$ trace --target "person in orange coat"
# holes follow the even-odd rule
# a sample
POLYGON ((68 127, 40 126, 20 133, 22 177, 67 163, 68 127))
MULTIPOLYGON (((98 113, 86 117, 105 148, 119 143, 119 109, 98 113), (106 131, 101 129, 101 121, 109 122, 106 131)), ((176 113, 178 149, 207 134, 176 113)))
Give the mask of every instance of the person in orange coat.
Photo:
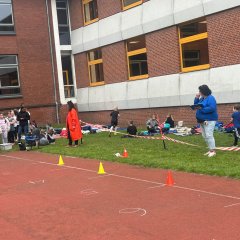
POLYGON ((66 121, 66 125, 67 129, 69 142, 68 145, 70 148, 72 145, 73 140, 75 143, 74 147, 77 147, 78 145, 78 140, 82 139, 82 135, 81 128, 77 112, 72 101, 68 101, 67 103, 68 107, 68 112, 66 121))

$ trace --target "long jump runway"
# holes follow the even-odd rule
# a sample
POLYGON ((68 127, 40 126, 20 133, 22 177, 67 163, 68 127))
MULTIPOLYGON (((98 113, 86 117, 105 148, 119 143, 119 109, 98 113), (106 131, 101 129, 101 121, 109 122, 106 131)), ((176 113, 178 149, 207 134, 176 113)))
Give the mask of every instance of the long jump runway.
POLYGON ((57 166, 59 156, 35 152, 15 152, 0 155, 0 240, 7 240, 138 240, 235 240, 240 239, 240 181, 222 178, 175 172, 173 174, 175 186, 165 186, 167 171, 156 169, 148 169, 116 163, 102 162, 107 174, 103 175, 97 175, 99 161, 87 159, 74 158, 63 156, 64 166, 57 166))

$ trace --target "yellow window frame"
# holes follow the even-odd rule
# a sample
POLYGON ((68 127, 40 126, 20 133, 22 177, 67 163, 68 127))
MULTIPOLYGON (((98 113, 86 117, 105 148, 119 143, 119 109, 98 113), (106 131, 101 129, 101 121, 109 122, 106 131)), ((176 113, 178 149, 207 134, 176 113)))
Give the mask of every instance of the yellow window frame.
POLYGON ((94 0, 82 0, 82 4, 83 4, 82 8, 83 14, 84 26, 86 26, 98 21, 99 19, 100 18, 96 18, 92 20, 86 22, 85 19, 85 5, 91 2, 92 1, 94 0))
POLYGON ((182 49, 182 45, 188 43, 201 40, 206 39, 208 38, 208 34, 207 32, 194 35, 189 37, 181 38, 180 35, 180 26, 178 29, 179 39, 180 53, 181 71, 182 72, 184 73, 189 72, 196 71, 208 69, 210 68, 210 64, 206 64, 190 67, 183 67, 183 62, 182 49))
POLYGON ((70 90, 71 91, 69 87, 72 86, 72 85, 69 84, 69 75, 68 70, 64 70, 62 71, 63 75, 67 76, 66 77, 66 80, 67 84, 65 85, 64 83, 64 91, 66 86, 67 87, 69 88, 67 88, 68 96, 66 97, 65 95, 65 99, 66 98, 71 98, 70 90))
POLYGON ((127 53, 127 57, 128 73, 128 79, 131 80, 136 80, 145 79, 149 77, 149 75, 147 74, 135 76, 131 77, 130 74, 130 70, 129 57, 145 53, 147 53, 147 49, 145 48, 140 49, 128 52, 127 45, 126 47, 127 53))
POLYGON ((101 64, 103 63, 103 59, 102 58, 100 59, 90 61, 87 53, 88 63, 88 68, 89 76, 90 86, 98 86, 103 85, 106 83, 103 81, 99 82, 95 82, 93 84, 91 80, 90 66, 94 65, 101 64))
POLYGON ((124 6, 124 0, 122 0, 122 8, 124 11, 137 6, 142 4, 143 2, 143 0, 140 0, 134 3, 127 6, 124 6))

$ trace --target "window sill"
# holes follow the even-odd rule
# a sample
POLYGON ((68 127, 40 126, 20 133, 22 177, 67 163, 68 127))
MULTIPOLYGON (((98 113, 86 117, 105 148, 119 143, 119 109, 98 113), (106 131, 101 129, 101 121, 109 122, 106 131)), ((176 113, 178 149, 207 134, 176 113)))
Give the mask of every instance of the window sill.
POLYGON ((0 96, 0 100, 5 99, 17 98, 21 98, 24 96, 22 95, 7 95, 3 96, 0 96))
POLYGON ((3 36, 15 36, 16 34, 16 32, 10 32, 0 31, 0 35, 3 36))
POLYGON ((95 83, 90 83, 90 87, 101 86, 101 85, 105 85, 105 82, 97 82, 95 83))
POLYGON ((97 19, 94 19, 88 22, 84 22, 84 26, 86 26, 96 22, 100 19, 99 18, 95 18, 97 19))
POLYGON ((137 80, 146 79, 150 76, 147 74, 145 75, 141 75, 133 77, 129 77, 129 80, 137 80))
POLYGON ((210 64, 203 64, 205 65, 201 65, 192 67, 182 68, 182 73, 185 73, 194 71, 205 70, 210 68, 210 64))
POLYGON ((123 5, 123 11, 125 11, 131 8, 138 6, 142 4, 142 0, 140 0, 140 1, 132 4, 125 7, 123 5))

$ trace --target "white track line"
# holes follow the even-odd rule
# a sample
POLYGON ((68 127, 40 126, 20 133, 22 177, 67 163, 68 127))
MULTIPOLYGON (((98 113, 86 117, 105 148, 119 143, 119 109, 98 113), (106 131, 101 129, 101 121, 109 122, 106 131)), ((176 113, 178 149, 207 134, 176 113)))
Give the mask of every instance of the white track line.
POLYGON ((102 175, 94 177, 88 178, 90 180, 95 179, 102 178, 110 176, 112 176, 112 174, 104 174, 106 175, 102 175))
POLYGON ((229 205, 225 206, 224 207, 226 208, 235 206, 240 205, 240 203, 236 203, 234 204, 229 205))
MULTIPOLYGON (((240 197, 236 197, 234 196, 217 193, 207 191, 196 189, 185 187, 174 185, 173 188, 177 188, 179 189, 191 191, 198 192, 202 193, 216 196, 221 197, 229 198, 233 199, 240 200, 240 197)), ((159 185, 164 185, 164 183, 157 182, 143 179, 138 178, 134 178, 116 174, 107 174, 116 177, 133 180, 143 182, 159 185)), ((41 164, 45 164, 55 166, 59 166, 56 164, 40 161, 36 161, 29 159, 22 158, 5 155, 0 155, 0 156, 8 158, 18 159, 26 161, 31 161, 37 162, 41 164)), ((96 171, 88 169, 81 168, 72 166, 63 165, 58 167, 61 167, 73 169, 90 172, 95 173, 96 173, 96 171)))

